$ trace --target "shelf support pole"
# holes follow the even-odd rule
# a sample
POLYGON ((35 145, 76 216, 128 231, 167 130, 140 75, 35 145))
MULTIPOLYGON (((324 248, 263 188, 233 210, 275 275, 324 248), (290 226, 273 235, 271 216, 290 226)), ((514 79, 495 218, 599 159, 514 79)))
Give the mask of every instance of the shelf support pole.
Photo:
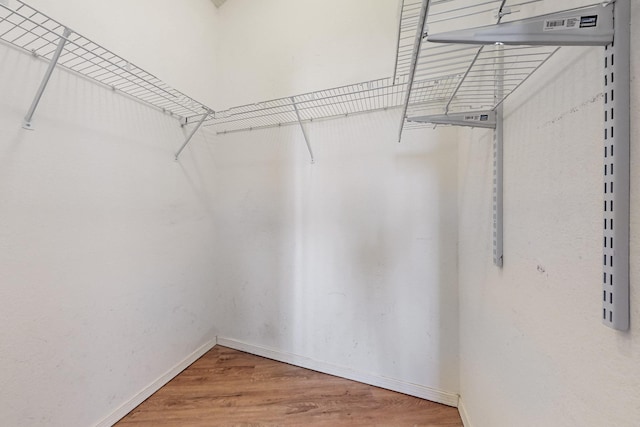
POLYGON ((310 155, 312 165, 314 163, 315 163, 314 155, 305 129, 302 122, 296 102, 294 97, 290 97, 298 122, 301 130, 307 147, 310 155))
POLYGON ((200 128, 204 122, 213 112, 212 110, 207 109, 207 111, 192 130, 180 148, 175 155, 175 160, 177 161, 180 155, 189 143, 195 134, 200 128))
POLYGON ((50 61, 42 81, 37 91, 33 101, 24 119, 22 127, 27 130, 33 130, 32 119, 53 72, 68 38, 73 33, 69 28, 65 27, 62 35, 59 40, 55 51, 50 61))
POLYGON ((423 0, 419 20, 413 51, 408 83, 407 84, 407 88, 405 94, 400 126, 398 137, 398 142, 400 142, 402 137, 405 121, 410 100, 410 97, 414 82, 418 62, 423 40, 426 36, 425 32, 426 28, 426 22, 430 4, 430 0, 423 0))

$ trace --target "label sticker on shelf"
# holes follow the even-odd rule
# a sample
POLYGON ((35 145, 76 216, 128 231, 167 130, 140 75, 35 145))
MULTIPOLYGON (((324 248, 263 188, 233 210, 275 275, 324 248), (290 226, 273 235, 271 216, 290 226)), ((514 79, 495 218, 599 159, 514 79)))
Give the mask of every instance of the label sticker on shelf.
POLYGON ((465 115, 464 118, 465 121, 488 121, 489 117, 488 115, 484 114, 482 115, 465 115))
MULTIPOLYGON (((581 17, 572 17, 570 18, 547 20, 544 21, 544 26, 543 30, 546 31, 565 30, 579 28, 581 25, 581 17)), ((584 17, 587 18, 593 18, 591 17, 584 17)))
POLYGON ((597 23, 598 15, 591 15, 589 16, 585 16, 581 17, 580 22, 580 28, 587 28, 596 27, 597 23))

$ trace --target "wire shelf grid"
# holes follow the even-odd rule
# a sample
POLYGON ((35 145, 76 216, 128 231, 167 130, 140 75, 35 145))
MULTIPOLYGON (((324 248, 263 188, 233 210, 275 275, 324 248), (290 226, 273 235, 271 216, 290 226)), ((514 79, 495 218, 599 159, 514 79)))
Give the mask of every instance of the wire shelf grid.
MULTIPOLYGON (((431 43, 424 40, 415 69, 415 83, 409 95, 409 106, 406 117, 450 112, 474 111, 495 109, 499 105, 557 51, 558 47, 538 46, 486 46, 431 43), (440 90, 424 90, 425 86, 436 85, 440 90), (501 89, 497 90, 497 81, 501 81, 501 89)), ((544 0, 486 0, 482 1, 460 0, 431 1, 427 21, 427 33, 434 33, 487 25, 530 16, 544 0)), ((420 0, 405 0, 400 33, 408 35, 403 45, 399 44, 396 72, 406 72, 408 61, 402 63, 412 43, 408 36, 411 32, 407 27, 414 23, 413 32, 417 23, 416 13, 419 13, 420 0)), ((409 129, 422 126, 411 122, 405 122, 405 128, 409 129)))
MULTIPOLYGON (((420 19, 422 0, 402 0, 394 77, 235 107, 216 113, 216 117, 206 122, 205 126, 213 127, 218 134, 298 123, 293 103, 298 107, 302 121, 344 116, 355 113, 401 107, 408 98, 407 117, 448 112, 495 109, 536 70, 559 49, 555 47, 516 46, 484 47, 469 45, 423 43, 416 64, 412 89, 407 92, 416 35, 420 19), (496 80, 502 81, 502 89, 496 92, 496 80)), ((431 0, 427 19, 428 32, 446 31, 496 23, 500 18, 504 21, 530 16, 545 0, 431 0), (498 12, 501 7, 504 14, 499 17, 498 12)), ((426 125, 404 120, 405 129, 419 128, 426 125)))
POLYGON ((295 96, 240 106, 217 112, 214 119, 208 121, 205 126, 214 128, 217 133, 225 133, 270 127, 280 126, 298 123, 295 107, 298 109, 301 121, 305 122, 320 119, 348 116, 354 114, 398 107, 402 104, 406 85, 406 75, 400 79, 400 83, 394 85, 393 78, 386 78, 303 94, 295 96))
MULTIPOLYGON (((168 85, 150 73, 131 63, 107 49, 77 33, 73 32, 68 36, 57 64, 66 69, 111 88, 179 118, 185 118, 209 114, 209 109, 204 105, 168 85)), ((59 43, 64 37, 65 26, 59 22, 36 10, 20 0, 12 0, 13 8, 0 2, 0 41, 22 49, 37 57, 50 61, 59 43)))
MULTIPOLYGON (((209 108, 166 84, 156 77, 96 43, 74 32, 68 36, 58 62, 60 66, 171 114, 190 122, 195 118, 208 117, 204 124, 219 133, 223 133, 298 123, 297 108, 302 122, 399 107, 408 102, 407 117, 448 112, 494 109, 557 51, 556 47, 500 46, 500 62, 494 46, 455 45, 424 42, 417 57, 412 86, 408 92, 413 54, 423 0, 403 0, 400 15, 397 52, 394 77, 386 78, 230 108, 213 114, 209 108), (503 86, 498 93, 495 87, 499 76, 503 86)), ((430 33, 460 29, 530 16, 538 6, 549 6, 544 0, 431 0, 426 21, 430 33), (506 13, 498 17, 499 9, 506 13)), ((15 8, 0 3, 0 41, 10 44, 47 60, 51 60, 60 40, 64 37, 65 26, 19 0, 11 0, 15 8)), ((406 129, 421 125, 405 121, 406 129)))

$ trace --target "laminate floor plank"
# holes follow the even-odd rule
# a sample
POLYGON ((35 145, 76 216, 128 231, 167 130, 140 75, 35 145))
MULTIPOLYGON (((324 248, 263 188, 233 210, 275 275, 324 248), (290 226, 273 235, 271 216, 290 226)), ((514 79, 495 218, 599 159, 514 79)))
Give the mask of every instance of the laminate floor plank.
POLYGON ((225 426, 406 426, 439 427, 463 427, 462 421, 456 409, 417 398, 282 363, 223 347, 216 346, 117 423, 116 427, 164 426, 199 427, 225 426))

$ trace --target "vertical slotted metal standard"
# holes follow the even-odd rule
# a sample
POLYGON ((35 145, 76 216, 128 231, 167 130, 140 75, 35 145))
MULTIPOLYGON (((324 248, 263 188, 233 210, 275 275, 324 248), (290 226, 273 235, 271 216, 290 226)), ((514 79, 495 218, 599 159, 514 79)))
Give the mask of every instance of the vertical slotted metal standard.
MULTIPOLYGON (((503 267, 503 162, 503 105, 501 102, 496 109, 496 126, 493 138, 493 263, 498 267, 503 267)), ((497 105, 504 97, 504 55, 503 45, 499 44, 495 46, 495 101, 497 105)))
POLYGON ((606 46, 604 64, 605 105, 604 154, 604 198, 603 303, 603 323, 612 328, 623 331, 629 329, 629 254, 630 186, 630 98, 629 90, 630 68, 630 5, 628 0, 620 0, 615 3, 614 16, 615 34, 613 43, 606 46))

